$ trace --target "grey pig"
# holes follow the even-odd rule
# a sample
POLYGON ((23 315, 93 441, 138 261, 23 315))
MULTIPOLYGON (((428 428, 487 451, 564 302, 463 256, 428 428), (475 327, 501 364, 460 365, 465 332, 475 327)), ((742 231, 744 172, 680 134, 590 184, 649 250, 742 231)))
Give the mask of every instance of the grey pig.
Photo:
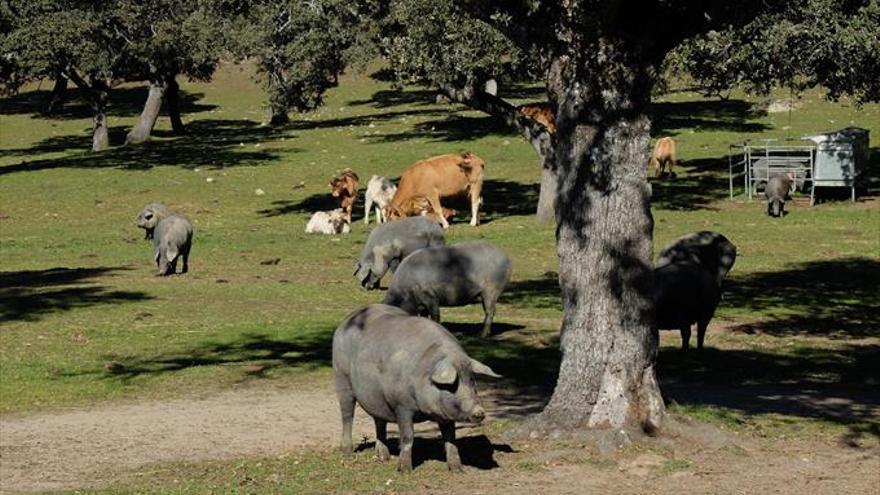
POLYGON ((159 203, 150 203, 137 215, 136 220, 137 226, 145 230, 145 239, 152 239, 155 228, 160 221, 174 214, 172 210, 164 205, 159 203))
POLYGON ((436 321, 440 320, 439 307, 466 305, 481 300, 485 315, 481 336, 486 337, 490 335, 497 301, 510 279, 511 273, 511 262, 506 253, 492 243, 485 241, 471 241, 449 246, 440 246, 421 249, 404 259, 397 270, 383 302, 403 309, 411 314, 425 315, 436 321))
POLYGON ((369 290, 377 289, 383 276, 389 270, 393 273, 401 261, 415 251, 425 247, 445 245, 444 229, 434 220, 420 215, 382 224, 373 229, 364 246, 360 258, 355 267, 355 274, 363 287, 369 290))
POLYGON ((154 256, 158 271, 158 275, 167 275, 176 273, 177 258, 182 257, 183 262, 181 273, 188 273, 188 258, 192 242, 193 228, 189 219, 182 215, 175 214, 159 222, 155 229, 153 238, 154 256))
POLYGON ((790 198, 790 194, 793 190, 794 183, 793 178, 793 174, 789 173, 783 175, 776 175, 770 178, 764 191, 765 196, 768 202, 768 208, 767 212, 770 217, 781 217, 785 215, 784 208, 785 200, 790 198))
POLYGON ((713 232, 705 231, 684 236, 662 250, 654 269, 655 283, 654 297, 656 322, 658 329, 680 329, 682 341, 682 350, 688 350, 692 324, 697 323, 697 347, 702 350, 707 327, 721 298, 722 281, 735 262, 736 256, 736 247, 723 235, 713 232))
POLYGON ((381 462, 389 459, 386 427, 389 422, 397 422, 400 435, 399 471, 412 471, 413 426, 414 422, 437 421, 443 438, 448 469, 461 472, 462 467, 455 441, 455 421, 481 422, 486 415, 475 390, 474 375, 479 374, 499 378, 489 367, 467 356, 454 336, 439 324, 424 318, 410 315, 398 308, 382 304, 373 304, 357 310, 348 315, 334 332, 332 343, 332 362, 343 427, 341 446, 344 453, 353 452, 352 427, 355 405, 359 404, 374 419, 376 432, 376 453, 381 462))

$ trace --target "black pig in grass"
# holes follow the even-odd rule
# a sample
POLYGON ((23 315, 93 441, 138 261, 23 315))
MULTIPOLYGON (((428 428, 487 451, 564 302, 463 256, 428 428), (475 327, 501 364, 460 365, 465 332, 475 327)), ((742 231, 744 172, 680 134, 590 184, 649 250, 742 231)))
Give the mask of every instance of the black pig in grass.
POLYGON ((499 378, 489 367, 467 356, 454 336, 439 324, 424 318, 410 315, 399 308, 381 304, 373 304, 357 310, 347 316, 333 334, 332 359, 337 397, 339 401, 343 426, 341 446, 344 453, 353 452, 352 429, 355 404, 359 404, 374 419, 377 439, 376 452, 379 459, 385 462, 389 457, 386 426, 390 422, 398 423, 400 434, 399 471, 412 471, 413 423, 425 421, 436 421, 443 437, 448 469, 461 472, 462 468, 455 440, 455 421, 481 422, 486 416, 478 398, 474 380, 476 374, 499 378))
POLYGON ((145 230, 145 239, 153 239, 154 230, 160 221, 174 214, 172 210, 163 204, 157 203, 150 203, 137 215, 136 220, 137 226, 145 230))
POLYGON ((776 175, 770 178, 764 191, 765 196, 768 202, 768 209, 767 211, 769 216, 779 218, 785 215, 784 207, 786 199, 789 199, 791 193, 794 189, 794 176, 791 172, 784 175, 776 175))
POLYGON ((492 243, 485 241, 469 241, 450 246, 440 246, 421 249, 404 259, 397 270, 383 302, 403 309, 411 314, 428 316, 435 321, 440 321, 439 307, 444 306, 462 306, 481 300, 485 314, 481 335, 485 337, 490 335, 497 301, 511 277, 511 262, 506 253, 492 243))
POLYGON ((445 245, 444 229, 435 220, 422 216, 416 216, 385 223, 374 228, 367 240, 361 254, 360 260, 356 263, 355 274, 362 286, 369 290, 377 289, 383 276, 389 270, 393 273, 402 260, 418 249, 426 247, 445 245))
POLYGON ((683 236, 662 250, 655 265, 655 289, 654 298, 656 313, 656 322, 659 329, 680 329, 683 350, 688 350, 692 324, 697 323, 697 347, 702 350, 707 327, 721 298, 722 281, 736 261, 736 248, 725 236, 714 232, 704 231, 683 236))
POLYGON ((188 269, 188 258, 192 242, 193 228, 189 219, 182 215, 175 214, 159 222, 154 231, 153 241, 154 257, 159 275, 170 275, 176 272, 177 259, 182 257, 182 268, 181 273, 186 273, 188 269))

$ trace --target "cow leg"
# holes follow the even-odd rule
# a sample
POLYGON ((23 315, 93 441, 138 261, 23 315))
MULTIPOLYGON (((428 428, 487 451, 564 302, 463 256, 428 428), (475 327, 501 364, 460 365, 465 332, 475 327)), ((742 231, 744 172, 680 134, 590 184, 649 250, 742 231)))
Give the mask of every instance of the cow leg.
POLYGON ((479 223, 479 208, 482 201, 482 182, 471 185, 469 189, 469 196, 471 204, 471 215, 470 226, 477 226, 479 223))
POLYGON ((387 423, 386 421, 374 418, 376 435, 376 455, 379 461, 384 462, 390 458, 390 454, 387 445, 387 423))
POLYGON ((708 320, 706 321, 702 321, 698 322, 697 330, 698 346, 698 350, 702 350, 703 348, 705 334, 708 326, 708 320))
MULTIPOLYGON (((372 207, 373 202, 371 197, 368 195, 365 199, 365 211, 364 220, 366 225, 368 225, 370 218, 370 214, 372 207)), ((377 223, 379 223, 378 218, 378 208, 376 209, 377 217, 377 223)))
POLYGON ((442 214, 442 207, 439 199, 439 195, 435 194, 430 198, 428 200, 431 207, 434 211, 435 216, 437 217, 444 229, 449 228, 449 224, 445 218, 442 214))
POLYGON ((689 347, 689 341, 691 334, 691 324, 689 323, 684 325, 680 328, 682 344, 682 351, 687 351, 689 347))
POLYGON ((376 222, 380 224, 385 222, 384 212, 384 208, 383 207, 379 207, 377 203, 377 207, 375 208, 376 222))

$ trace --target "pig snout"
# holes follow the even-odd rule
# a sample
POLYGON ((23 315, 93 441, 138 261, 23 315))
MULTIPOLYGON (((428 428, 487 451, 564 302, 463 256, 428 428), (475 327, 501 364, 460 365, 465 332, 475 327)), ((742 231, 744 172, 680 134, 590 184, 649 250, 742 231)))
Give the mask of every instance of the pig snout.
POLYGON ((483 421, 486 415, 485 410, 481 406, 477 405, 473 409, 470 414, 469 421, 475 423, 479 423, 483 421))

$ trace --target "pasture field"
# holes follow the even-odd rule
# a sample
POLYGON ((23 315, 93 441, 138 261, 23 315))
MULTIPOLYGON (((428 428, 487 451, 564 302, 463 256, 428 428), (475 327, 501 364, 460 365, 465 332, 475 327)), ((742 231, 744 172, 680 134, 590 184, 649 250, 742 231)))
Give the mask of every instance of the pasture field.
MULTIPOLYGON (((472 229, 460 213, 447 235, 450 242, 485 237, 508 251, 514 263, 513 279, 496 312, 496 336, 480 340, 480 305, 443 310, 443 320, 470 352, 507 378, 497 387, 524 391, 519 401, 540 403, 554 384, 561 307, 558 295, 554 227, 534 222, 539 159, 525 142, 486 115, 435 102, 432 92, 413 87, 400 91, 366 73, 345 75, 321 108, 276 128, 261 126, 263 95, 243 66, 225 65, 211 84, 183 83, 188 136, 172 137, 166 117, 160 118, 152 142, 136 147, 119 146, 139 113, 146 88, 132 85, 113 92, 109 114, 112 150, 88 154, 90 121, 87 104, 75 97, 57 117, 38 114, 48 83, 1 101, 0 123, 0 418, 22 418, 80 408, 204 396, 223 391, 267 387, 278 390, 329 385, 331 333, 343 316, 360 305, 382 300, 382 293, 361 290, 351 272, 368 233, 360 199, 350 236, 315 236, 302 233, 311 211, 333 208, 327 181, 338 170, 349 166, 359 174, 363 189, 372 173, 395 178, 416 159, 469 149, 487 162, 481 227, 472 229), (135 214, 150 201, 160 201, 191 216, 196 228, 189 275, 156 278, 149 244, 134 224, 135 214)), ((880 298, 876 295, 880 280, 880 106, 825 102, 819 89, 806 93, 792 113, 765 113, 768 101, 787 96, 787 91, 764 98, 735 94, 726 100, 709 99, 683 88, 657 98, 653 135, 676 137, 681 163, 676 180, 654 181, 655 248, 694 230, 723 232, 739 249, 703 353, 681 354, 678 332, 662 332, 658 374, 671 410, 684 422, 710 423, 762 447, 749 454, 725 453, 765 463, 795 438, 799 449, 830 449, 838 443, 877 460, 880 435, 880 298), (837 197, 810 207, 804 195, 796 196, 785 219, 768 218, 763 201, 727 200, 727 144, 747 137, 780 138, 851 126, 870 129, 872 157, 867 186, 856 204, 837 197)), ((349 492, 442 491, 450 477, 439 462, 430 461, 408 478, 373 463, 369 451, 345 460, 325 447, 273 457, 162 464, 147 477, 123 476, 111 492, 349 492)), ((526 494, 532 476, 553 471, 560 481, 573 466, 617 476, 648 458, 646 476, 674 489, 676 473, 692 473, 701 453, 656 443, 605 456, 587 452, 577 441, 516 445, 505 464, 526 494)), ((487 484, 507 476, 498 469, 462 477, 461 493, 493 492, 487 484)), ((502 87, 502 95, 523 102, 540 99, 539 89, 502 87)), ((493 421, 478 430, 496 442, 511 422, 493 421)))

